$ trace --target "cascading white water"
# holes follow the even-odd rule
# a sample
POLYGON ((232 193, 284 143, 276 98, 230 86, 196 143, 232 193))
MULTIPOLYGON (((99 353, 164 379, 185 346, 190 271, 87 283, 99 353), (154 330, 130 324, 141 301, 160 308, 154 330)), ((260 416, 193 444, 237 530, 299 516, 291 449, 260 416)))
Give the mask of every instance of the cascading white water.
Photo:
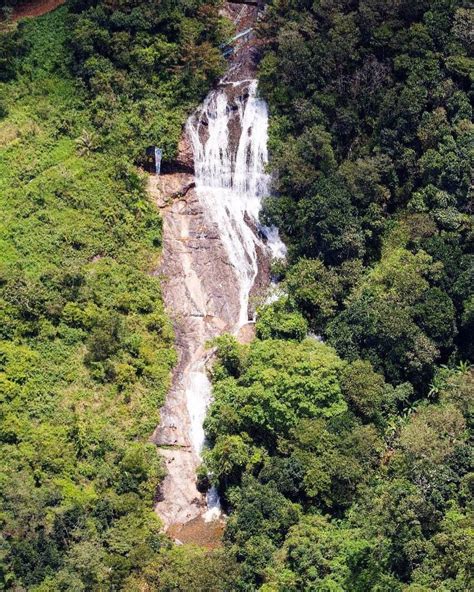
POLYGON ((205 419, 206 411, 211 399, 211 385, 206 373, 203 360, 198 360, 190 371, 185 386, 188 412, 190 417, 190 440, 196 453, 200 456, 205 440, 205 436, 203 424, 205 419))
MULTIPOLYGON (((196 193, 205 212, 218 228, 220 237, 235 274, 239 291, 240 312, 234 328, 235 333, 248 322, 249 296, 258 272, 258 260, 257 249, 268 249, 271 256, 280 257, 285 256, 285 248, 279 237, 276 229, 260 227, 258 220, 263 198, 269 194, 270 178, 265 169, 268 161, 267 145, 268 135, 268 113, 266 103, 257 96, 257 80, 243 80, 238 82, 225 83, 217 90, 210 93, 200 109, 188 120, 187 131, 192 143, 195 169, 196 193), (258 227, 267 237, 266 246, 255 232, 258 227), (231 136, 238 132, 238 139, 231 136), (232 104, 228 96, 234 96, 232 104)), ((200 457, 205 441, 203 422, 211 397, 211 387, 203 362, 200 358, 192 365, 185 388, 188 412, 190 419, 190 439, 196 452, 200 457)), ((212 487, 207 496, 208 510, 204 516, 204 520, 212 520, 220 515, 220 504, 216 489, 212 487)))
MULTIPOLYGON (((231 106, 225 87, 210 93, 202 107, 188 122, 187 130, 192 142, 195 166, 196 189, 200 200, 211 218, 219 228, 220 236, 239 282, 240 312, 236 330, 248 322, 249 295, 258 272, 257 247, 265 248, 261 240, 255 233, 263 198, 269 194, 270 178, 265 169, 268 161, 267 143, 268 137, 268 112, 266 103, 257 96, 257 80, 245 80, 230 84, 235 87, 242 87, 242 93, 235 98, 235 107, 231 106), (236 149, 232 147, 231 129, 234 124, 240 132, 236 149)), ((274 229, 268 229, 268 245, 274 255, 284 256, 284 247, 274 229)))
MULTIPOLYGON (((173 525, 184 526, 199 517, 208 521, 220 515, 219 497, 214 487, 207 494, 207 511, 203 513, 202 497, 196 483, 196 472, 205 442, 203 423, 212 392, 206 369, 206 362, 211 353, 205 349, 206 341, 227 330, 237 334, 249 321, 249 300, 255 285, 260 288, 267 272, 269 258, 285 256, 285 249, 275 229, 260 226, 258 220, 263 198, 269 194, 270 178, 266 171, 268 122, 267 105, 257 96, 257 82, 253 79, 257 46, 248 36, 234 45, 227 72, 216 90, 212 91, 202 105, 189 120, 179 153, 180 162, 189 163, 188 147, 191 143, 195 170, 194 185, 186 171, 176 172, 159 180, 157 190, 160 201, 165 201, 163 255, 164 294, 167 307, 174 315, 180 360, 173 377, 173 384, 162 410, 160 423, 153 438, 161 449, 167 468, 156 509, 167 528, 173 525), (164 200, 163 196, 183 195, 180 199, 164 200)), ((258 20, 259 7, 225 3, 221 13, 247 27, 258 20)), ((247 328, 240 336, 251 335, 247 328)), ((186 536, 187 529, 179 531, 186 536)))
MULTIPOLYGON (((205 419, 206 411, 211 399, 211 385, 205 369, 205 364, 203 360, 198 360, 195 364, 193 369, 189 373, 187 382, 185 386, 186 394, 186 400, 190 421, 190 439, 194 450, 200 458, 205 441, 205 436, 203 424, 205 419)), ((220 500, 216 488, 212 487, 208 492, 206 501, 207 505, 207 510, 204 515, 204 519, 207 523, 220 517, 221 511, 220 500)))

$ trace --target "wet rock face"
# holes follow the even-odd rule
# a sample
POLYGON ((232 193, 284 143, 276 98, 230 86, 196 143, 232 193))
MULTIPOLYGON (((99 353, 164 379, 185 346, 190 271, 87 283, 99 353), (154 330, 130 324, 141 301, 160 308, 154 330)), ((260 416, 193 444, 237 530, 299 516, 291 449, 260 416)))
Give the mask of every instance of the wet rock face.
MULTIPOLYGON (((253 297, 265 289, 269 282, 269 256, 258 234, 255 221, 242 213, 240 222, 246 229, 235 236, 247 239, 245 249, 252 245, 252 256, 257 268, 250 287, 249 311, 242 312, 242 277, 229 248, 229 230, 236 222, 228 226, 227 241, 211 203, 221 206, 219 187, 212 187, 212 200, 207 199, 202 186, 197 187, 193 172, 195 149, 185 132, 180 143, 177 158, 161 177, 150 177, 149 191, 163 214, 163 244, 162 263, 158 273, 162 276, 165 305, 174 323, 179 360, 174 372, 172 386, 161 412, 161 420, 153 435, 153 440, 159 448, 167 473, 157 497, 156 510, 168 530, 184 533, 190 529, 178 527, 201 520, 206 510, 206 498, 196 487, 196 470, 200 463, 199 446, 203 439, 202 424, 211 389, 206 377, 206 368, 213 353, 205 348, 209 340, 225 332, 233 332, 246 343, 254 337, 254 325, 245 321, 253 318, 253 297)), ((221 82, 220 88, 225 94, 228 117, 228 149, 234 161, 242 131, 242 111, 246 104, 250 80, 256 74, 251 42, 242 44, 231 60, 228 73, 221 82)), ((257 15, 255 8, 227 3, 227 11, 241 29, 251 26, 257 15)), ((199 112, 199 140, 203 145, 209 139, 205 111, 199 112)))
MULTIPOLYGON (((185 178, 180 190, 182 197, 173 200, 171 204, 164 208, 164 227, 163 262, 161 270, 164 276, 164 293, 165 303, 178 326, 178 335, 181 331, 181 325, 197 319, 205 323, 206 333, 213 333, 216 326, 218 331, 231 330, 238 315, 238 298, 233 298, 236 280, 221 241, 219 229, 206 215, 192 185, 192 181, 185 178)), ((192 341, 197 341, 196 328, 192 326, 192 341)))
POLYGON ((206 216, 193 188, 187 189, 193 182, 192 175, 176 174, 152 178, 150 191, 162 208, 163 218, 163 253, 160 273, 163 278, 163 292, 166 307, 174 322, 179 360, 173 376, 172 388, 161 411, 161 421, 153 436, 153 440, 160 448, 160 453, 164 458, 167 475, 162 484, 156 508, 166 527, 172 524, 182 524, 199 516, 206 510, 205 496, 196 489, 196 470, 201 462, 190 438, 191 429, 186 394, 190 374, 201 362, 205 364, 210 353, 204 347, 208 340, 226 331, 231 331, 239 314, 239 299, 235 276, 219 237, 219 230, 206 216), (183 196, 169 200, 168 196, 174 194, 183 196))

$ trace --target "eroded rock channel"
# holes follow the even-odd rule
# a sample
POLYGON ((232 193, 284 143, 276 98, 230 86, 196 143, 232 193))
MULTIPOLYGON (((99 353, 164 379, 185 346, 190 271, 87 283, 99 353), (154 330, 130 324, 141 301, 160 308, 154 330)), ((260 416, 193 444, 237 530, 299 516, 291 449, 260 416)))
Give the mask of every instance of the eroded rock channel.
MULTIPOLYGON (((204 440, 203 422, 212 391, 205 369, 211 354, 206 348, 207 341, 225 332, 230 332, 247 339, 252 335, 252 295, 263 290, 269 281, 269 263, 272 253, 283 249, 276 233, 260 227, 257 222, 262 200, 269 192, 269 178, 266 173, 268 116, 266 104, 258 96, 255 75, 255 49, 252 39, 241 41, 229 61, 228 72, 187 123, 179 149, 180 170, 195 172, 177 172, 150 179, 150 191, 160 207, 163 215, 163 253, 161 270, 165 303, 174 322, 179 361, 174 373, 172 386, 161 412, 161 421, 153 437, 165 461, 167 473, 162 485, 156 509, 166 528, 179 533, 184 525, 197 521, 208 522, 219 516, 218 499, 214 492, 203 494, 196 488, 196 473, 204 440)), ((249 27, 257 18, 258 10, 254 7, 228 3, 226 10, 240 28, 249 27)))

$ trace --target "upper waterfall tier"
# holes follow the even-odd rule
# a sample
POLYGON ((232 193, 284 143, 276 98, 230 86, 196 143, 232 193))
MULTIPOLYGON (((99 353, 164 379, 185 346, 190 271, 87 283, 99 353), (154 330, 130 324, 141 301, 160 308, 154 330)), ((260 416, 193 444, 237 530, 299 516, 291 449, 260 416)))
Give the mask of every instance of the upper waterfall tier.
MULTIPOLYGON (((218 227, 224 245, 237 277, 240 297, 240 315, 237 328, 248 322, 249 295, 258 272, 258 248, 264 249, 258 230, 258 218, 262 205, 262 199, 268 195, 270 188, 270 178, 266 171, 268 159, 267 145, 268 137, 268 113, 266 103, 257 96, 257 80, 243 80, 239 82, 224 84, 218 89, 210 93, 200 109, 188 120, 187 131, 192 143, 194 156, 196 188, 200 200, 208 214, 218 227)), ((273 239, 278 240, 274 233, 268 233, 273 239)))

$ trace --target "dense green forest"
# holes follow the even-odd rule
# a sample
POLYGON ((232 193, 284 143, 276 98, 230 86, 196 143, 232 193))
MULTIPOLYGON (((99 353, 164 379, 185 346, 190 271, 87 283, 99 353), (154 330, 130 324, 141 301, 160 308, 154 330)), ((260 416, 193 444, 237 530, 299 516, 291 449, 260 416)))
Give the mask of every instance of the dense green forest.
POLYGON ((170 544, 152 508, 162 470, 150 439, 175 361, 172 327, 163 310, 159 278, 153 275, 161 245, 161 218, 147 197, 144 177, 137 168, 146 147, 159 137, 167 158, 173 158, 185 116, 204 96, 225 67, 218 48, 231 29, 218 15, 219 0, 69 0, 66 6, 40 18, 17 24, 0 20, 0 486, 1 512, 0 590, 43 592, 190 592, 465 592, 474 586, 472 435, 474 331, 472 193, 473 140, 472 107, 474 10, 463 0, 272 0, 258 23, 260 91, 269 104, 271 165, 276 195, 266 201, 262 222, 276 224, 289 249, 287 261, 273 266, 283 295, 277 302, 259 308, 254 342, 244 346, 228 335, 218 339, 212 376, 214 397, 205 425, 209 443, 200 479, 216 483, 229 516, 222 548, 212 552, 170 544))
POLYGON ((272 167, 276 180, 276 195, 267 202, 263 220, 277 225, 289 249, 288 263, 275 265, 284 297, 259 311, 256 342, 242 347, 229 337, 220 339, 213 379, 215 399, 205 425, 212 445, 206 460, 230 512, 225 538, 240 564, 241 589, 284 592, 301 591, 460 592, 473 588, 472 500, 473 484, 471 443, 474 388, 471 368, 474 324, 471 183, 473 159, 472 88, 474 69, 472 50, 473 11, 466 2, 454 0, 318 0, 275 0, 258 26, 265 52, 260 65, 260 87, 270 106, 272 167))

